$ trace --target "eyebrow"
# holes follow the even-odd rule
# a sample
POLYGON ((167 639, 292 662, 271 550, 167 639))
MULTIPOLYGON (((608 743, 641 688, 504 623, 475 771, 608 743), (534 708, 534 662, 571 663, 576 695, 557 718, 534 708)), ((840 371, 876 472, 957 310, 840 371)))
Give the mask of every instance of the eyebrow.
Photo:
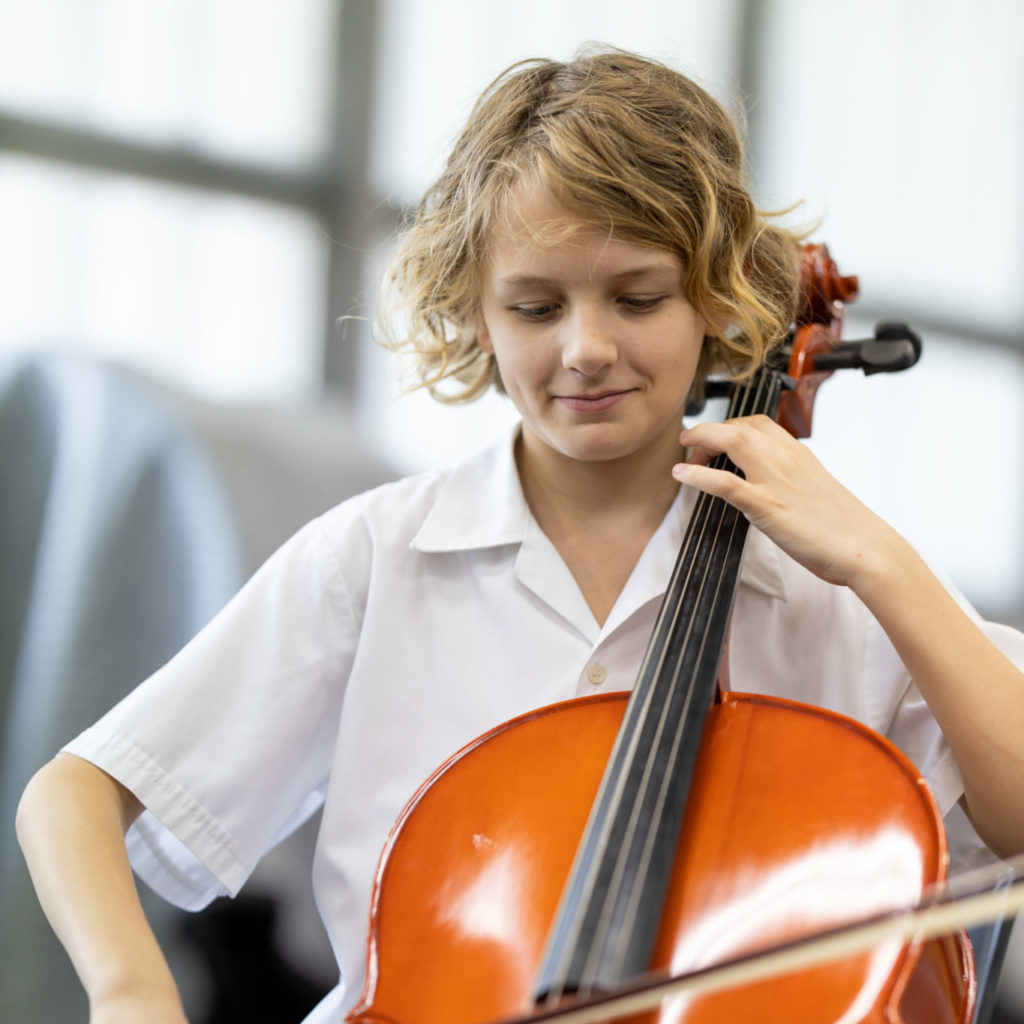
MULTIPOLYGON (((616 283, 661 274, 670 275, 674 278, 678 273, 677 268, 666 262, 650 263, 628 269, 610 276, 609 280, 616 283)), ((537 275, 523 274, 513 274, 497 278, 497 284, 509 287, 543 285, 551 283, 551 278, 537 275)))

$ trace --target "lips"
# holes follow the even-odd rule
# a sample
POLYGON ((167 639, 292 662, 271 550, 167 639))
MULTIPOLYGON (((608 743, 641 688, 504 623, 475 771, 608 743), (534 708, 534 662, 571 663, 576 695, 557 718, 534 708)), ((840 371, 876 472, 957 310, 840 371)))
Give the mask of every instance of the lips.
POLYGON ((619 404, 632 390, 621 390, 619 391, 606 391, 592 394, 556 396, 556 400, 562 407, 575 412, 588 413, 601 413, 619 404))

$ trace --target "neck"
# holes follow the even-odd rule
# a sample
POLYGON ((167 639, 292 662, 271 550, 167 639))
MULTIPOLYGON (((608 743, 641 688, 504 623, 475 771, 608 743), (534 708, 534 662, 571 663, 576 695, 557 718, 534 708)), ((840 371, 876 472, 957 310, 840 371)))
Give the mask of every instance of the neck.
POLYGON ((652 533, 664 517, 678 492, 678 485, 670 473, 672 465, 682 460, 684 451, 674 436, 623 459, 586 461, 569 457, 552 449, 524 428, 516 449, 517 464, 525 498, 534 516, 544 531, 568 521, 581 522, 620 520, 638 525, 649 524, 652 533))

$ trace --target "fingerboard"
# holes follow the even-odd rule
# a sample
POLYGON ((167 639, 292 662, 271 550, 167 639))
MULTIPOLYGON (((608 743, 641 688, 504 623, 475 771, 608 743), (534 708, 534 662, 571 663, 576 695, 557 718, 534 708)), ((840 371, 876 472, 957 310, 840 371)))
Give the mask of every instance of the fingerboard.
MULTIPOLYGON (((533 992, 538 1004, 570 993, 589 995, 614 989, 649 968, 670 878, 705 719, 714 699, 748 525, 745 516, 724 500, 700 493, 563 896, 533 992)), ((764 370, 748 385, 734 389, 728 418, 764 413, 775 416, 780 388, 779 374, 764 370)), ((743 475, 725 455, 713 459, 712 467, 743 475)))

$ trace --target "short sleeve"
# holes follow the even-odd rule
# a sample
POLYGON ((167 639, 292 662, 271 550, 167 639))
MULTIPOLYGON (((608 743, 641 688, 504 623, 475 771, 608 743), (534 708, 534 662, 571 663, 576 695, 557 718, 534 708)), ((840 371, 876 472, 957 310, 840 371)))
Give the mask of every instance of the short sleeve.
POLYGON ((159 894, 185 909, 199 909, 219 894, 235 895, 262 855, 306 819, 322 802, 337 736, 342 700, 356 645, 357 622, 335 551, 318 519, 303 529, 273 555, 228 605, 174 658, 64 749, 97 765, 132 791, 147 809, 128 833, 128 845, 134 869, 159 894))

